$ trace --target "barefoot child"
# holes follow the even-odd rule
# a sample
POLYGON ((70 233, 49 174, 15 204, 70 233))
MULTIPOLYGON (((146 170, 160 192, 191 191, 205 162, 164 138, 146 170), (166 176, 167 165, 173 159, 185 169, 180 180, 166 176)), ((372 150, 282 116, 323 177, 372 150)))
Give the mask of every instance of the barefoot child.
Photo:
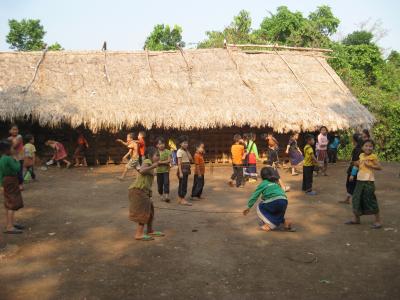
POLYGON ((312 147, 314 145, 315 141, 313 136, 311 135, 307 135, 306 138, 306 145, 304 148, 304 156, 303 171, 303 175, 302 190, 308 195, 312 195, 310 196, 316 195, 316 192, 312 190, 313 178, 313 174, 315 166, 319 164, 314 154, 314 151, 312 147))
POLYGON ((154 169, 157 168, 159 160, 159 155, 157 149, 153 147, 149 147, 146 151, 145 158, 142 165, 138 171, 139 173, 134 183, 129 188, 129 200, 130 204, 129 209, 129 219, 134 222, 138 223, 134 238, 141 241, 149 241, 154 239, 154 237, 160 237, 165 235, 162 232, 154 231, 152 225, 154 218, 154 207, 151 199, 153 179, 154 179, 154 169), (144 229, 145 225, 147 225, 147 231, 145 234, 144 229))
POLYGON ((12 146, 9 141, 4 140, 0 142, 0 183, 3 187, 4 199, 4 204, 6 211, 6 228, 4 233, 11 234, 18 234, 22 233, 23 226, 16 224, 14 218, 15 212, 24 206, 20 188, 19 187, 18 173, 20 169, 20 163, 15 158, 11 156, 11 150, 12 146))
POLYGON ((29 172, 30 177, 34 180, 36 179, 36 175, 34 171, 35 160, 36 156, 36 149, 34 145, 34 137, 29 134, 25 136, 26 142, 24 146, 24 166, 25 170, 24 175, 24 180, 26 176, 29 172))
POLYGON ((291 165, 292 175, 292 176, 296 176, 300 173, 296 172, 296 168, 301 167, 303 163, 304 158, 302 153, 298 146, 297 142, 299 135, 298 133, 293 133, 290 137, 286 150, 286 152, 289 156, 291 165))
POLYGON ((320 129, 320 133, 318 136, 318 142, 316 146, 317 156, 317 160, 321 169, 322 174, 323 176, 327 176, 328 159, 328 152, 327 148, 329 143, 327 135, 328 133, 327 127, 323 126, 320 129))
POLYGON ((145 141, 146 134, 144 131, 140 131, 138 135, 137 146, 138 144, 139 162, 141 166, 143 160, 145 157, 146 144, 145 141))
POLYGON ((288 231, 294 231, 291 226, 291 222, 285 219, 285 214, 288 203, 286 194, 279 184, 279 175, 273 167, 263 167, 260 174, 263 181, 258 186, 249 199, 247 207, 243 212, 244 216, 248 214, 251 208, 257 201, 260 196, 262 200, 257 207, 257 214, 263 223, 260 229, 267 232, 276 229, 282 224, 284 225, 284 229, 288 231))
POLYGON ((360 216, 365 215, 375 215, 375 221, 371 227, 374 229, 378 229, 382 227, 380 218, 378 202, 375 193, 375 187, 374 180, 375 182, 374 170, 383 170, 376 155, 373 153, 374 147, 374 142, 371 140, 365 140, 362 145, 362 152, 360 155, 359 161, 354 165, 358 165, 357 181, 353 195, 352 200, 354 219, 345 223, 349 225, 360 224, 360 216))
POLYGON ((166 148, 165 142, 164 138, 158 138, 157 144, 158 152, 159 150, 160 160, 157 169, 156 168, 157 180, 158 192, 160 196, 162 201, 169 203, 170 202, 169 195, 170 184, 169 181, 169 176, 170 166, 172 158, 172 154, 170 150, 166 148))
POLYGON ((246 158, 248 167, 246 168, 247 174, 245 175, 249 176, 249 183, 255 183, 257 180, 257 176, 258 176, 257 172, 257 168, 256 163, 257 165, 257 160, 259 160, 259 155, 256 143, 255 144, 256 138, 256 134, 251 132, 248 136, 248 140, 246 152, 247 153, 247 157, 246 158))
POLYGON ((195 169, 194 176, 194 180, 192 189, 191 198, 193 200, 198 200, 203 199, 202 194, 204 186, 205 181, 204 180, 205 170, 204 151, 205 151, 203 142, 198 142, 196 145, 196 151, 194 157, 195 169))
POLYGON ((125 167, 123 172, 120 177, 117 177, 117 179, 122 180, 124 179, 128 171, 132 169, 139 168, 139 162, 138 147, 137 143, 134 139, 134 133, 128 133, 126 138, 126 142, 120 139, 115 140, 128 148, 128 152, 126 153, 122 159, 123 161, 129 158, 129 160, 125 167))
POLYGON ((179 181, 178 192, 178 203, 181 205, 191 206, 193 204, 185 199, 187 192, 188 177, 191 173, 191 165, 192 157, 188 149, 188 136, 182 136, 179 140, 180 149, 177 151, 178 167, 177 173, 179 181))
POLYGON ((13 155, 17 161, 19 161, 20 165, 20 169, 18 173, 19 188, 23 191, 23 180, 24 182, 23 174, 24 156, 23 139, 21 135, 19 133, 19 129, 17 125, 13 124, 11 126, 9 131, 10 135, 7 140, 10 141, 13 155))
POLYGON ((235 134, 233 140, 234 138, 234 143, 231 147, 232 164, 233 170, 233 174, 231 175, 231 179, 228 184, 232 187, 234 186, 234 179, 236 182, 236 186, 237 188, 242 187, 244 183, 243 178, 243 160, 245 157, 245 148, 240 135, 239 134, 235 134))
POLYGON ((268 159, 267 164, 274 167, 279 163, 278 151, 279 149, 279 144, 275 137, 274 137, 272 132, 269 132, 266 136, 267 147, 268 159))
POLYGON ((56 162, 58 168, 59 167, 60 169, 60 162, 64 162, 66 164, 66 168, 68 168, 71 166, 71 162, 70 162, 66 159, 67 157, 67 153, 64 146, 59 142, 53 140, 49 140, 45 142, 45 146, 46 145, 54 149, 54 154, 52 158, 47 164, 50 165, 56 162))
POLYGON ((77 167, 82 166, 87 167, 86 153, 88 148, 89 148, 89 145, 86 139, 83 134, 80 130, 78 130, 78 134, 79 134, 77 142, 77 147, 74 152, 75 164, 74 166, 77 167))

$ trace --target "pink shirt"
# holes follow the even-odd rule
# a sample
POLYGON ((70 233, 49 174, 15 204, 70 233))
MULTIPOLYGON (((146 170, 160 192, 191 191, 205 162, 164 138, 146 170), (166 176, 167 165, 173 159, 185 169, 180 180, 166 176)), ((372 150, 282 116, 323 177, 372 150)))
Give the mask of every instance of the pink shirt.
POLYGON ((327 136, 320 133, 318 136, 318 143, 316 148, 318 149, 316 150, 327 150, 327 146, 329 142, 327 136))

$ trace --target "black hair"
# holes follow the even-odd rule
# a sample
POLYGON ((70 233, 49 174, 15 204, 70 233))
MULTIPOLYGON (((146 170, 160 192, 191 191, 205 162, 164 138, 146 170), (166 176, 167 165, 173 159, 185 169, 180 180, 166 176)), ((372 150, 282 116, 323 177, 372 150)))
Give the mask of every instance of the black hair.
POLYGON ((146 137, 146 135, 145 131, 139 131, 139 133, 137 134, 144 136, 142 137, 146 137))
POLYGON ((133 132, 131 132, 126 135, 130 136, 133 140, 135 137, 135 133, 133 132))
POLYGON ((319 131, 321 132, 324 127, 328 133, 328 128, 325 126, 321 126, 319 131))
POLYGON ((362 141, 361 135, 358 133, 354 133, 352 137, 352 139, 358 144, 356 145, 361 145, 362 141))
POLYGON ((34 137, 32 134, 28 134, 26 135, 25 136, 25 143, 27 143, 31 141, 34 137))
POLYGON ((204 145, 204 142, 200 141, 199 141, 195 144, 196 150, 198 148, 202 145, 204 145))
POLYGON ((278 182, 280 178, 280 176, 277 170, 272 167, 268 166, 269 167, 263 167, 260 172, 260 175, 263 180, 267 180, 273 182, 278 182))
POLYGON ((159 137, 156 139, 157 143, 158 144, 165 144, 165 138, 163 137, 159 137))
POLYGON ((151 159, 157 152, 158 154, 158 149, 157 149, 154 147, 151 146, 147 148, 146 147, 145 156, 147 159, 151 159))
POLYGON ((239 134, 235 134, 233 138, 233 139, 235 142, 239 142, 241 138, 241 135, 239 134))
POLYGON ((307 134, 305 137, 305 141, 307 142, 312 139, 314 139, 314 136, 310 134, 307 134))
POLYGON ((370 137, 370 133, 368 129, 363 129, 362 132, 363 133, 368 137, 369 140, 371 136, 370 137))
POLYGON ((292 132, 290 135, 291 139, 292 138, 297 134, 300 134, 297 132, 292 132))
POLYGON ((178 140, 179 145, 183 143, 184 142, 188 142, 189 140, 187 136, 185 135, 181 136, 180 136, 178 140))
POLYGON ((12 123, 10 126, 10 130, 11 129, 15 127, 18 129, 19 129, 18 125, 16 123, 12 123))
POLYGON ((6 152, 11 150, 11 144, 8 140, 4 139, 0 141, 0 155, 4 155, 6 152))
POLYGON ((364 140, 361 145, 362 146, 363 146, 367 143, 371 143, 374 148, 375 146, 375 142, 371 139, 366 139, 368 140, 364 140))

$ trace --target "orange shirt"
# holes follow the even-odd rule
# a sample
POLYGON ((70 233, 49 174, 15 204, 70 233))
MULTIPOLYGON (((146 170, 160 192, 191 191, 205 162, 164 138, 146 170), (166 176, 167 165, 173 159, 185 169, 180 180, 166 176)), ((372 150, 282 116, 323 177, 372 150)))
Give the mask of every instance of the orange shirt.
POLYGON ((138 147, 139 145, 138 151, 140 156, 144 156, 145 154, 145 148, 146 148, 144 139, 143 138, 139 138, 138 143, 138 147))
POLYGON ((232 163, 236 165, 241 165, 243 162, 243 158, 245 151, 244 145, 240 144, 233 144, 231 148, 232 159, 232 163))
POLYGON ((196 166, 195 170, 195 174, 197 175, 201 175, 201 176, 205 174, 205 163, 203 154, 201 153, 196 152, 194 156, 194 161, 196 166))

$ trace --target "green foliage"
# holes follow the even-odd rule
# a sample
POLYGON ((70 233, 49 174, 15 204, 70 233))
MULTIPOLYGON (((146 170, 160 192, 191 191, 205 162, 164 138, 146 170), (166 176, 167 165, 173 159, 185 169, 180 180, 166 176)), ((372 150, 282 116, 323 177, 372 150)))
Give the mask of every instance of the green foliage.
POLYGON ((333 34, 336 33, 338 27, 340 23, 340 20, 334 16, 330 7, 326 5, 325 5, 318 7, 316 11, 311 13, 310 12, 309 18, 310 22, 313 22, 317 27, 320 32, 325 35, 328 36, 333 34))
POLYGON ((372 44, 373 35, 371 32, 363 30, 359 31, 355 31, 344 38, 342 42, 345 45, 368 45, 372 44))
POLYGON ((49 46, 48 45, 48 50, 51 51, 61 51, 65 49, 57 42, 53 44, 49 46))
POLYGON ((40 20, 26 19, 19 21, 13 19, 8 21, 10 29, 5 41, 9 44, 11 49, 15 49, 19 51, 32 51, 43 50, 44 46, 43 38, 46 32, 45 32, 43 27, 40 23, 40 20))
POLYGON ((152 50, 152 51, 175 50, 178 44, 181 48, 185 46, 185 44, 182 40, 182 28, 176 24, 171 31, 170 25, 159 24, 154 27, 154 29, 147 38, 144 45, 144 49, 152 50))

